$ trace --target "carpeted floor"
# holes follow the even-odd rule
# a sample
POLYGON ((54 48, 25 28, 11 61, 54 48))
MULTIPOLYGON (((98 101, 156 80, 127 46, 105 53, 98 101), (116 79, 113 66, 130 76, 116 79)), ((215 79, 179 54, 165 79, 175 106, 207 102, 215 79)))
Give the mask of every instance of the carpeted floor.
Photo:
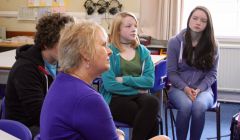
MULTIPOLYGON (((221 102, 221 137, 222 135, 221 140, 229 140, 230 138, 230 130, 231 122, 233 115, 234 115, 240 111, 240 104, 238 103, 227 103, 221 102)), ((216 125, 215 121, 216 121, 215 117, 215 113, 211 112, 207 112, 206 117, 205 127, 202 136, 202 140, 206 140, 212 138, 216 140, 216 125)))
MULTIPOLYGON (((231 124, 232 116, 239 112, 240 112, 240 103, 231 103, 221 102, 221 140, 229 140, 230 138, 230 128, 231 124)), ((207 112, 206 115, 206 120, 204 130, 202 135, 201 140, 216 140, 216 120, 215 113, 213 112, 207 112)), ((126 134, 126 139, 124 140, 129 140, 129 138, 128 129, 123 129, 126 134)), ((169 127, 169 137, 172 139, 171 129, 170 124, 170 122, 168 123, 169 127)), ((164 129, 164 134, 165 132, 165 127, 164 129)), ((177 111, 173 112, 176 113, 176 112, 177 111)), ((169 119, 168 119, 169 121, 171 120, 169 119)))
MULTIPOLYGON (((233 115, 234 115, 239 112, 240 112, 240 104, 238 103, 231 103, 221 102, 221 137, 222 135, 221 140, 229 140, 230 138, 230 130, 231 122, 233 115)), ((216 117, 214 112, 207 112, 206 115, 206 120, 204 130, 202 135, 201 140, 216 140, 216 117)), ((172 138, 172 137, 171 133, 170 134, 169 136, 172 138)), ((167 124, 169 124, 169 128, 171 128, 170 125, 170 123, 167 124)), ((172 131, 169 130, 170 133, 172 131)), ((168 120, 170 120, 169 118, 168 120)))
MULTIPOLYGON (((233 114, 234 115, 239 112, 240 112, 240 93, 219 93, 219 95, 218 99, 221 103, 221 140, 229 140, 230 138, 230 127, 233 114)), ((216 124, 215 113, 211 112, 207 112, 206 115, 206 120, 204 129, 201 140, 216 140, 216 124)), ((128 129, 122 129, 124 130, 126 134, 126 139, 124 140, 129 140, 128 138, 129 136, 128 129)), ((170 121, 169 124, 169 136, 172 140, 171 128, 170 125, 170 121)), ((0 100, 0 105, 1 103, 1 98, 0 100)))

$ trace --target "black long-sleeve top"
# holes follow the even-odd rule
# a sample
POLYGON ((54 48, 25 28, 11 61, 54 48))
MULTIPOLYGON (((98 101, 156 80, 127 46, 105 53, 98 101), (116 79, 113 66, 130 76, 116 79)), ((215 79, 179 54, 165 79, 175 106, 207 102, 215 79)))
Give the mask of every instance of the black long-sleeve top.
POLYGON ((34 126, 39 126, 39 121, 42 104, 48 88, 51 83, 52 83, 53 79, 52 77, 44 72, 44 60, 43 60, 40 47, 29 45, 17 49, 16 54, 16 61, 13 66, 9 74, 8 80, 6 88, 5 98, 6 108, 6 119, 10 119, 22 122, 29 127, 34 126))

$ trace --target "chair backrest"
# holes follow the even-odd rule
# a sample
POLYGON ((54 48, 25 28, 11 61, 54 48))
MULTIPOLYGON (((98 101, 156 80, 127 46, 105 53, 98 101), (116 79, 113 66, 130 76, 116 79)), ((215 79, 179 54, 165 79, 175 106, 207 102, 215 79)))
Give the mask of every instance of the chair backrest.
POLYGON ((154 87, 151 89, 150 90, 151 93, 154 93, 158 91, 163 89, 165 86, 165 82, 164 78, 166 77, 167 73, 167 68, 166 70, 167 65, 167 63, 166 65, 167 60, 161 60, 163 61, 159 61, 161 62, 155 66, 155 76, 154 87))
POLYGON ((0 114, 1 112, 0 117, 1 119, 5 119, 5 97, 3 97, 2 100, 1 105, 1 109, 0 114))
POLYGON ((102 83, 102 78, 100 77, 98 77, 94 79, 92 83, 92 84, 97 86, 97 90, 98 92, 102 83))
POLYGON ((131 126, 125 123, 120 122, 116 121, 114 121, 115 126, 118 128, 120 127, 125 128, 131 128, 131 126))
POLYGON ((27 127, 23 124, 17 121, 11 120, 1 119, 0 122, 0 129, 18 138, 22 140, 32 140, 32 136, 31 132, 28 127, 27 127))
POLYGON ((214 103, 216 103, 218 97, 217 96, 218 92, 217 91, 217 81, 215 81, 211 86, 214 96, 214 103))
POLYGON ((37 134, 34 138, 33 140, 41 140, 40 135, 41 134, 37 134))

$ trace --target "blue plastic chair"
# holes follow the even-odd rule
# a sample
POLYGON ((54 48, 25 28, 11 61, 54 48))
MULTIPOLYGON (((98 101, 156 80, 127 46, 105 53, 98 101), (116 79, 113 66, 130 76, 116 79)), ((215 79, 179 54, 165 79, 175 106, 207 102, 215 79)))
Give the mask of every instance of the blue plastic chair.
POLYGON ((155 68, 155 79, 153 88, 151 89, 150 90, 151 93, 155 93, 160 91, 164 89, 165 87, 165 79, 167 75, 167 71, 166 69, 167 65, 166 63, 167 61, 165 60, 163 60, 159 62, 160 63, 156 65, 155 68))
MULTIPOLYGON (((153 94, 158 93, 164 90, 166 81, 167 71, 166 69, 167 65, 167 61, 165 60, 163 60, 159 62, 160 63, 155 66, 155 76, 154 87, 149 91, 153 94)), ((159 116, 160 130, 161 134, 163 134, 163 123, 161 115, 161 112, 159 112, 159 116)), ((162 108, 162 103, 163 95, 161 92, 160 99, 160 111, 162 108)))
POLYGON ((101 77, 98 77, 94 79, 92 83, 92 85, 96 85, 97 86, 97 90, 98 92, 102 83, 102 81, 101 77))
POLYGON ((22 140, 32 140, 32 135, 28 127, 27 127, 23 124, 17 121, 11 120, 1 119, 0 122, 0 129, 18 138, 22 140))
MULTIPOLYGON (((212 85, 211 87, 214 95, 214 105, 209 109, 207 111, 215 112, 216 114, 216 126, 217 140, 220 140, 221 136, 221 128, 220 115, 221 107, 220 109, 220 104, 217 100, 217 94, 218 96, 217 87, 217 81, 215 81, 212 85)), ((167 97, 165 108, 165 121, 166 135, 168 135, 168 112, 166 111, 170 110, 170 114, 171 124, 173 140, 175 140, 175 133, 174 126, 176 122, 175 119, 173 112, 172 108, 173 109, 176 109, 171 103, 169 99, 168 98, 167 91, 170 87, 171 86, 167 83, 166 82, 166 87, 164 91, 165 91, 166 99, 167 97)))
POLYGON ((41 140, 40 135, 41 134, 37 134, 34 138, 33 140, 41 140))
POLYGON ((209 109, 208 110, 208 111, 215 112, 216 114, 216 127, 217 131, 216 129, 217 135, 217 140, 220 140, 221 136, 221 122, 220 117, 221 117, 220 113, 221 109, 220 106, 220 102, 217 101, 218 96, 217 85, 217 81, 213 83, 211 87, 214 95, 214 105, 209 109))
POLYGON ((121 127, 126 128, 133 128, 131 126, 125 123, 120 122, 116 121, 114 121, 116 127, 119 128, 121 127))
POLYGON ((122 122, 114 121, 116 127, 119 128, 128 128, 129 132, 129 140, 131 139, 131 134, 132 126, 131 126, 127 124, 122 122))
MULTIPOLYGON (((118 128, 128 128, 129 129, 129 133, 131 128, 133 128, 129 125, 128 124, 116 121, 114 121, 115 126, 118 128)), ((98 92, 102 83, 102 81, 101 77, 98 77, 94 79, 92 83, 92 84, 97 86, 97 90, 98 92)), ((38 140, 40 139, 35 139, 38 140)))

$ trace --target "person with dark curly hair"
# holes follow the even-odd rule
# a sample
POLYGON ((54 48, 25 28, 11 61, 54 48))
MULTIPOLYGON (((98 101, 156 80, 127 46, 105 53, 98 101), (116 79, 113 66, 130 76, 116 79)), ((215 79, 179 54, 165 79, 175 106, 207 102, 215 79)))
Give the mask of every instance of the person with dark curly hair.
POLYGON ((36 26, 36 32, 34 42, 36 43, 33 45, 28 45, 21 47, 16 50, 16 61, 11 70, 8 79, 6 89, 5 98, 6 110, 6 114, 5 118, 18 121, 24 124, 29 127, 34 137, 39 131, 39 122, 41 109, 44 99, 49 87, 56 75, 57 71, 57 61, 58 55, 57 53, 58 43, 60 36, 60 31, 64 28, 66 24, 70 23, 74 23, 74 19, 70 16, 62 14, 56 13, 54 14, 46 15, 40 18, 36 26))

